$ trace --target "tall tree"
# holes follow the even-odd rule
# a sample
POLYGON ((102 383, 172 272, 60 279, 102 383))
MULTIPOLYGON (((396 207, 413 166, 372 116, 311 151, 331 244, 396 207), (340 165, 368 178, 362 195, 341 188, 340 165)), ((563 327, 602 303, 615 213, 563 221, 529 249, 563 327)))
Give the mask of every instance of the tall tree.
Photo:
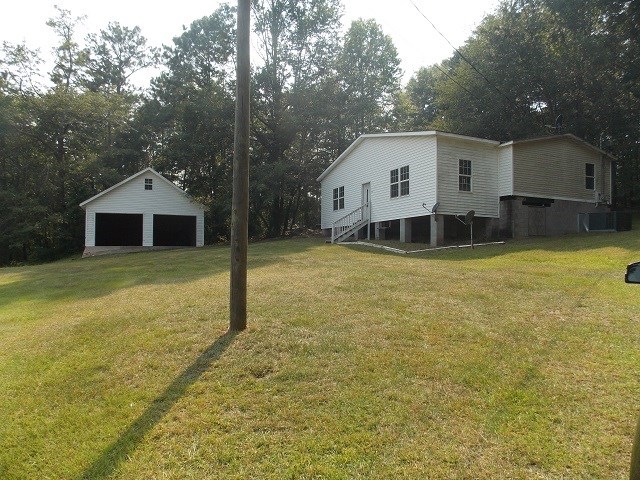
POLYGON ((405 88, 406 101, 409 103, 410 107, 405 107, 405 124, 403 129, 415 131, 433 129, 441 109, 438 104, 437 85, 445 76, 438 64, 433 66, 420 68, 411 78, 408 82, 405 88))
POLYGON ((390 36, 386 35, 379 24, 372 19, 367 20, 359 19, 352 23, 346 34, 337 59, 337 80, 340 87, 340 96, 337 103, 344 147, 363 133, 373 133, 385 130, 389 124, 394 97, 399 90, 401 73, 400 62, 397 51, 390 36))
POLYGON ((51 80, 55 85, 64 88, 67 92, 80 85, 82 81, 83 70, 86 64, 88 56, 88 52, 86 48, 81 47, 76 40, 76 31, 79 25, 84 21, 85 17, 74 17, 69 10, 55 6, 57 16, 48 20, 47 25, 52 28, 58 37, 59 43, 55 50, 55 64, 50 76, 51 80))
POLYGON ((151 162, 158 170, 176 182, 206 206, 206 238, 229 240, 234 120, 234 82, 228 75, 233 69, 235 49, 235 9, 223 4, 212 15, 196 20, 179 36, 174 38, 172 46, 166 47, 163 55, 166 71, 153 81, 151 97, 145 101, 138 112, 141 130, 144 135, 151 162))
POLYGON ((258 53, 264 64, 257 72, 254 79, 255 85, 254 133, 256 142, 252 157, 254 178, 251 201, 254 228, 271 237, 285 234, 294 223, 300 203, 311 187, 311 172, 318 171, 324 163, 320 151, 322 123, 328 114, 322 112, 328 101, 320 100, 320 96, 330 91, 324 86, 330 77, 333 57, 337 44, 341 6, 339 0, 258 0, 253 4, 258 53))
POLYGON ((43 89, 41 79, 40 69, 43 63, 38 51, 30 49, 25 43, 19 44, 12 44, 8 42, 3 42, 0 52, 0 92, 9 95, 32 95, 43 89))
POLYGON ((140 70, 157 65, 159 50, 148 46, 146 38, 142 35, 139 26, 131 29, 116 22, 110 22, 106 29, 101 30, 99 34, 89 34, 87 38, 88 49, 86 63, 86 78, 85 82, 89 90, 112 92, 120 94, 131 88, 130 81, 131 76, 140 70))

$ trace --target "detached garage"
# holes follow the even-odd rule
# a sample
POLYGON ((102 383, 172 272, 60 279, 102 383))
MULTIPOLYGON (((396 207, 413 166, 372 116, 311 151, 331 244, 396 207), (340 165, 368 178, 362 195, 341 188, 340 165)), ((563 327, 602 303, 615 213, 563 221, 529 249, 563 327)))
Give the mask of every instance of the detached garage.
POLYGON ((190 198, 185 192, 151 168, 147 168, 80 204, 85 211, 85 256, 114 251, 129 251, 163 247, 199 247, 204 245, 204 207, 190 198))

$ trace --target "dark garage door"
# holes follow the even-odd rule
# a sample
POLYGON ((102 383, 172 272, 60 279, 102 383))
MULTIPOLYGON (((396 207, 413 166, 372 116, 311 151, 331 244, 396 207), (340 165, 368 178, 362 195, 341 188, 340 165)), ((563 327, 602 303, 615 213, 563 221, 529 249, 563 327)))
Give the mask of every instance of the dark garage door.
POLYGON ((124 214, 102 213, 96 213, 95 236, 95 246, 142 246, 143 228, 143 214, 124 214))
POLYGON ((154 215, 153 219, 153 246, 187 246, 196 247, 196 216, 160 215, 154 215))

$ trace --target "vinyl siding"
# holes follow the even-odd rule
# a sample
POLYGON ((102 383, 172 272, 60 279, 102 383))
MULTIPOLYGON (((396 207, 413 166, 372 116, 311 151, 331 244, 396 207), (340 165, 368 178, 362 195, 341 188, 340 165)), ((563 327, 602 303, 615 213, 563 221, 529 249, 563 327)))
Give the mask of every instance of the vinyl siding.
POLYGON ((366 138, 350 152, 349 156, 332 170, 321 180, 321 228, 331 228, 333 222, 362 205, 362 185, 370 182, 371 208, 371 222, 377 222, 424 215, 428 212, 421 206, 425 202, 430 208, 436 201, 436 139, 435 135, 375 137, 366 138), (409 165, 409 195, 390 198, 390 170, 409 165), (333 189, 345 186, 345 209, 333 211, 333 189))
POLYGON ((95 246, 95 211, 88 209, 85 212, 85 246, 89 246, 91 247, 95 246))
POLYGON ((600 153, 568 139, 560 138, 544 142, 518 143, 513 144, 513 172, 514 176, 513 195, 542 197, 589 202, 595 201, 594 191, 585 188, 585 163, 591 163, 595 164, 595 190, 603 193, 611 200, 611 161, 608 157, 603 159, 600 153))
POLYGON ((512 146, 498 148, 498 182, 499 196, 508 196, 513 195, 513 165, 512 160, 513 150, 512 146))
POLYGON ((437 148, 437 164, 438 198, 440 205, 438 213, 446 215, 457 215, 464 214, 470 210, 475 210, 477 216, 498 218, 499 214, 498 173, 498 153, 495 145, 488 144, 472 139, 457 139, 445 137, 438 137, 437 148), (472 192, 459 191, 459 159, 472 160, 472 192))
POLYGON ((85 246, 95 246, 95 213, 120 213, 143 214, 143 246, 153 246, 153 214, 196 216, 196 246, 204 246, 204 212, 203 207, 191 201, 186 195, 182 194, 163 179, 152 172, 148 172, 134 178, 102 196, 86 204, 85 246), (153 178, 153 190, 145 190, 145 178, 153 178))

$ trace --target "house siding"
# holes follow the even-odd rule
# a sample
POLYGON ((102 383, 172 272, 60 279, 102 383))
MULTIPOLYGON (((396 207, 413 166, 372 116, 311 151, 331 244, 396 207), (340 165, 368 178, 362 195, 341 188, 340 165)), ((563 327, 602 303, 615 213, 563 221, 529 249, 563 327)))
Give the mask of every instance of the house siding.
POLYGON ((470 210, 475 210, 476 216, 497 218, 499 214, 498 175, 498 155, 495 145, 472 139, 460 139, 444 137, 438 137, 437 150, 437 167, 439 214, 450 215, 457 215, 464 214, 470 210), (459 159, 472 160, 472 192, 465 192, 459 190, 459 159))
POLYGON ((379 222, 425 215, 426 211, 422 206, 423 202, 430 207, 436 202, 436 135, 426 135, 422 136, 410 135, 411 136, 376 137, 366 138, 350 152, 348 160, 340 163, 323 178, 321 185, 321 225, 323 229, 330 228, 335 221, 359 207, 362 202, 362 185, 370 182, 371 208, 371 222, 379 222), (390 198, 390 170, 409 165, 409 195, 390 198), (333 211, 333 189, 345 186, 344 210, 333 211))
POLYGON ((512 158, 513 152, 513 146, 508 146, 498 149, 498 184, 499 196, 506 196, 513 195, 513 181, 514 183, 512 158))
POLYGON ((91 246, 91 247, 95 246, 95 211, 88 209, 85 212, 85 246, 91 246))
POLYGON ((95 213, 110 213, 143 214, 143 246, 153 246, 153 214, 196 216, 196 246, 204 246, 204 208, 192 201, 161 177, 149 171, 134 178, 102 196, 95 199, 86 204, 85 246, 90 247, 95 246, 95 213), (145 190, 145 178, 153 178, 153 190, 145 190))
POLYGON ((585 163, 593 163, 595 167, 595 190, 603 193, 610 201, 611 197, 611 160, 603 157, 600 153, 563 137, 542 142, 518 143, 512 145, 513 157, 513 192, 507 194, 512 195, 553 198, 583 202, 595 202, 595 192, 585 188, 585 163))

